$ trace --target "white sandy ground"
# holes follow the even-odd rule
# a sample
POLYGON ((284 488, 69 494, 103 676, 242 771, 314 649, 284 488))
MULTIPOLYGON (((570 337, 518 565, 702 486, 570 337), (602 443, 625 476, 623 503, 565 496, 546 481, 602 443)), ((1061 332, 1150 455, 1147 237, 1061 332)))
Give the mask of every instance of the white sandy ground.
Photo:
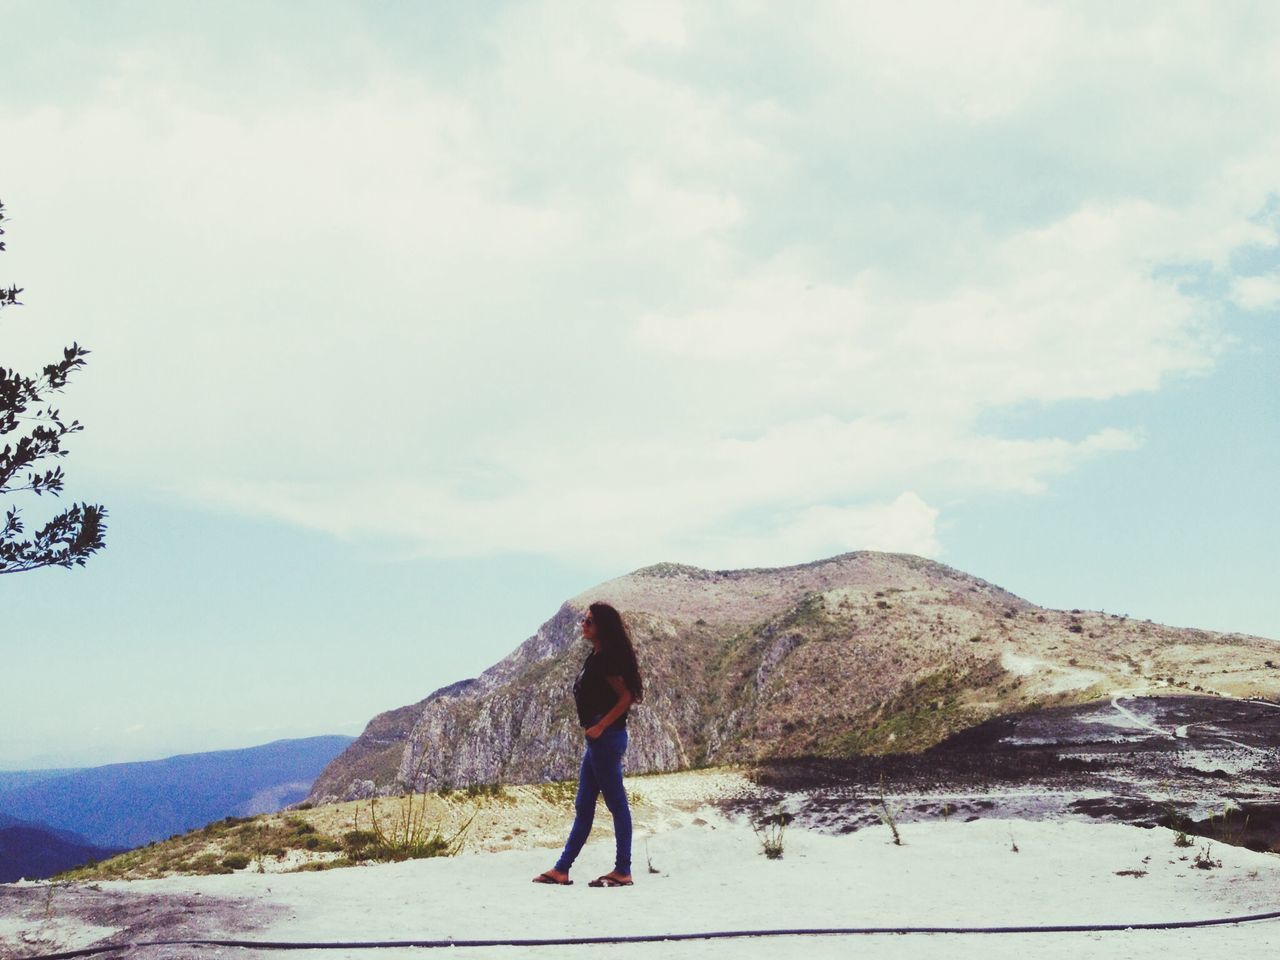
MULTIPOLYGON (((894 846, 885 827, 832 837, 793 828, 786 834, 784 860, 766 861, 749 826, 703 810, 636 842, 636 887, 614 890, 591 889, 585 882, 611 865, 611 838, 606 834, 588 844, 574 871, 574 887, 534 886, 529 879, 554 862, 554 850, 521 850, 302 874, 241 874, 100 884, 103 889, 136 894, 244 898, 279 909, 265 927, 238 938, 257 940, 394 940, 617 935, 793 927, 904 926, 980 926, 1143 922, 1213 918, 1280 910, 1280 857, 1216 844, 1211 850, 1221 869, 1197 870, 1168 830, 1078 822, 981 821, 908 824, 902 827, 904 846, 894 846), (1117 876, 1120 870, 1147 870, 1145 877, 1117 876), (657 874, 646 873, 646 847, 657 874)), ((788 956, 971 960, 1089 958, 1272 957, 1280 946, 1280 921, 1194 930, 1059 934, 975 935, 940 934, 773 938, 612 946, 473 948, 443 951, 402 949, 275 952, 222 948, 186 948, 186 952, 141 951, 133 956, 395 960, 439 956, 475 958, 746 958, 788 956)), ((75 930, 43 931, 65 948, 85 945, 107 933, 103 930, 75 930)), ((26 919, 0 916, 0 941, 15 946, 26 919)))

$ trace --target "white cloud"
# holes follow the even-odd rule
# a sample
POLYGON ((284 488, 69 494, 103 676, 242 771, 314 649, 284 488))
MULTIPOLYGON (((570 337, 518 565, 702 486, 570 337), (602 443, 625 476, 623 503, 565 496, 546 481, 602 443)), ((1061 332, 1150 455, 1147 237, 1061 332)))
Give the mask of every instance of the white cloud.
POLYGON ((710 568, 744 568, 769 564, 798 564, 844 552, 852 548, 910 553, 928 557, 940 555, 942 548, 935 529, 939 511, 912 492, 905 492, 889 502, 862 504, 855 506, 816 505, 799 511, 784 523, 762 535, 740 535, 723 539, 708 537, 690 542, 687 547, 690 561, 710 568))
POLYGON ((849 2, 838 0, 820 5, 820 14, 811 21, 813 45, 838 63, 861 60, 875 77, 915 98, 927 98, 941 111, 976 121, 989 120, 1012 112, 1041 86, 1058 81, 1064 45, 1064 12, 1015 0, 994 0, 979 7, 962 4, 849 2))
MULTIPOLYGON (((1082 463, 1138 446, 1138 433, 1099 414, 1084 436, 1001 437, 982 425, 992 411, 1126 396, 1210 370, 1225 341, 1215 305, 1180 287, 1170 267, 1200 263, 1228 272, 1233 252, 1275 240, 1253 216, 1278 185, 1275 23, 1243 32, 1233 18, 1176 10, 1157 22, 1120 16, 1105 39, 1087 10, 1005 3, 979 24, 958 6, 825 5, 804 22, 745 4, 731 24, 698 7, 521 5, 486 24, 487 58, 449 78, 376 56, 383 37, 362 37, 368 75, 340 89, 229 102, 211 97, 219 73, 141 44, 120 54, 92 97, 15 111, 6 119, 5 200, 23 219, 5 265, 24 280, 38 324, 4 331, 10 356, 41 358, 67 332, 96 351, 67 405, 91 427, 77 442, 77 472, 90 463, 119 480, 350 537, 399 536, 431 554, 606 551, 647 558, 766 563, 871 545, 937 555, 937 504, 981 492, 1033 495, 1082 463), (1239 99, 1224 117, 1220 89, 1239 99)), ((1272 277, 1236 278, 1231 298, 1254 310, 1280 299, 1272 277)))
POLYGON ((677 48, 685 46, 688 38, 683 5, 675 0, 651 0, 642 4, 623 2, 616 4, 615 13, 628 41, 638 45, 652 44, 677 48))
POLYGON ((606 561, 621 551, 647 562, 674 556, 715 567, 791 562, 863 547, 935 554, 941 550, 935 531, 936 510, 913 492, 881 497, 922 477, 956 495, 983 492, 1039 493, 1051 479, 1094 457, 1136 447, 1138 440, 1124 431, 1106 430, 1075 443, 1054 439, 1020 441, 954 433, 944 424, 925 422, 845 422, 823 418, 776 428, 757 438, 703 445, 678 433, 637 446, 625 438, 603 439, 574 450, 528 448, 505 464, 519 476, 507 491, 484 496, 430 478, 380 477, 343 483, 319 479, 311 482, 204 484, 197 491, 213 501, 348 538, 374 534, 419 544, 428 552, 475 556, 515 549, 606 561))
POLYGON ((1270 309, 1280 304, 1280 275, 1257 275, 1236 278, 1232 284, 1231 299, 1243 309, 1256 311, 1270 309))

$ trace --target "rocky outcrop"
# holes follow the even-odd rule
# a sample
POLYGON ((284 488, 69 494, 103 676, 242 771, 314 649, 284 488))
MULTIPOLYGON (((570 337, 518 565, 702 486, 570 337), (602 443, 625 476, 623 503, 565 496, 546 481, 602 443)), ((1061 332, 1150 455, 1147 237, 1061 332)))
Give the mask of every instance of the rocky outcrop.
POLYGON ((378 714, 369 722, 361 735, 327 766, 311 786, 308 800, 313 803, 320 796, 326 801, 366 799, 376 794, 378 784, 386 785, 395 781, 409 736, 426 706, 438 698, 458 693, 473 684, 475 680, 464 680, 437 690, 421 702, 378 714))
POLYGON ((568 691, 586 651, 577 623, 593 600, 613 602, 627 617, 646 679, 646 702, 632 710, 627 767, 632 772, 674 770, 691 765, 805 755, 835 756, 920 750, 991 717, 1046 705, 1088 701, 1118 690, 1159 690, 1276 696, 1280 644, 1264 639, 1173 628, 1100 613, 1044 610, 975 577, 915 556, 860 552, 789 568, 719 571, 662 563, 602 584, 568 601, 514 652, 477 678, 437 691, 421 703, 382 715, 317 781, 310 800, 320 802, 402 790, 569 778, 576 774, 583 739, 568 691))

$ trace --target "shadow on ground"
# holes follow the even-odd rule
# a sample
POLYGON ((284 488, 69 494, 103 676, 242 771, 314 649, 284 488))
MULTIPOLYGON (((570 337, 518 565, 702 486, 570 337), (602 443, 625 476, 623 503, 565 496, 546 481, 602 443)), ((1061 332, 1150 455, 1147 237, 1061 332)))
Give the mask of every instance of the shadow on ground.
POLYGON ((1264 702, 1181 696, 1131 698, 1043 710, 992 720, 955 736, 922 754, 836 760, 813 758, 760 763, 752 778, 763 789, 760 796, 735 798, 724 805, 731 812, 759 818, 784 811, 809 828, 845 834, 881 822, 886 808, 898 822, 958 818, 1089 818, 1149 827, 1160 825, 1260 851, 1280 852, 1280 706, 1264 702))

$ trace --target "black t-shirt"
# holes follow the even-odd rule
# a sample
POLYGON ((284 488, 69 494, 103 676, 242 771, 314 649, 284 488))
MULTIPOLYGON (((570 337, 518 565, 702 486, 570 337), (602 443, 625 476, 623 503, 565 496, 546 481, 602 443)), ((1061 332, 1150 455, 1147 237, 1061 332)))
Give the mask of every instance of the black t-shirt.
MULTIPOLYGON (((606 678, 610 676, 624 677, 624 668, 620 657, 605 651, 598 653, 593 651, 587 658, 573 686, 573 690, 579 721, 584 728, 592 725, 610 711, 620 698, 606 678)), ((611 725, 610 729, 617 729, 626 726, 627 710, 611 725)))

